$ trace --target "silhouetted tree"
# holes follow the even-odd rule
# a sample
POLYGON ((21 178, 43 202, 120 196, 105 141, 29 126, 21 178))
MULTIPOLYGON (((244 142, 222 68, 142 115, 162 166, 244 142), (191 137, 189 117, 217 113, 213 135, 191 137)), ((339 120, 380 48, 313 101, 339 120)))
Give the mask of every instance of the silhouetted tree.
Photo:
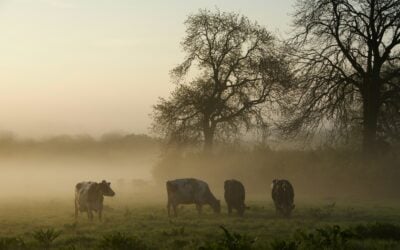
POLYGON ((399 64, 400 60, 399 46, 400 42, 400 0, 298 0, 294 23, 295 33, 291 40, 297 65, 297 87, 293 95, 297 97, 294 107, 290 111, 291 120, 284 125, 286 133, 302 130, 314 131, 322 124, 330 126, 337 131, 343 131, 357 123, 362 127, 362 143, 364 150, 369 151, 374 149, 379 129, 383 129, 384 122, 389 122, 391 127, 398 126, 391 122, 389 116, 394 112, 399 112, 399 98, 400 86, 399 81, 395 80, 400 74, 399 64))
POLYGON ((217 11, 200 10, 197 14, 190 15, 186 21, 186 36, 182 43, 183 48, 186 53, 186 58, 182 63, 172 70, 172 75, 177 81, 177 86, 169 99, 160 99, 159 103, 154 106, 154 128, 163 135, 175 141, 194 140, 203 140, 205 149, 211 149, 215 136, 228 136, 237 132, 242 128, 248 129, 254 124, 265 125, 264 118, 261 113, 262 109, 260 105, 268 101, 273 102, 280 98, 279 90, 288 79, 288 65, 275 48, 273 36, 264 28, 244 17, 234 13, 228 13, 217 11), (197 74, 193 81, 185 82, 185 76, 197 74))

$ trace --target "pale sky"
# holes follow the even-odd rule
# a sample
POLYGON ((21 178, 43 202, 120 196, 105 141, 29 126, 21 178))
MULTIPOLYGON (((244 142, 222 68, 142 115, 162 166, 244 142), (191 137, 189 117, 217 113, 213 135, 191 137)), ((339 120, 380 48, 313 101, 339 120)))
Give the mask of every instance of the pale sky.
POLYGON ((290 20, 294 0, 250 0, 246 1, 218 0, 156 0, 150 1, 120 0, 0 0, 0 131, 11 131, 24 137, 39 137, 60 134, 89 134, 95 136, 112 131, 119 131, 129 133, 147 133, 151 122, 149 115, 159 96, 167 97, 174 86, 171 82, 169 72, 173 67, 181 62, 184 56, 179 43, 184 36, 185 27, 183 23, 189 13, 194 13, 200 8, 214 9, 218 7, 221 11, 233 11, 238 12, 265 26, 271 31, 282 35, 289 30, 290 20))

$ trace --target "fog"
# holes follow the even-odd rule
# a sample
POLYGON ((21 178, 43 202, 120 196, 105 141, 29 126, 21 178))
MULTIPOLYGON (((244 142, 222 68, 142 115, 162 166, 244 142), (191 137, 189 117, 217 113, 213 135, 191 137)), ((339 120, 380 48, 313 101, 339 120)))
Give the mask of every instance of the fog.
POLYGON ((111 135, 98 140, 85 136, 66 136, 54 137, 42 140, 19 140, 12 137, 0 139, 1 152, 0 157, 0 164, 2 172, 2 180, 0 184, 0 189, 5 191, 0 193, 0 198, 9 200, 16 199, 31 199, 50 200, 56 198, 73 199, 75 184, 82 181, 98 181, 106 180, 112 182, 112 187, 117 191, 136 193, 139 189, 144 190, 153 184, 151 170, 158 157, 158 145, 156 141, 145 136, 127 135, 129 136, 111 135))
POLYGON ((113 200, 120 202, 134 202, 138 203, 149 202, 164 203, 166 198, 165 181, 172 179, 192 177, 204 180, 219 199, 223 199, 223 181, 234 178, 239 180, 246 186, 246 196, 248 200, 266 201, 270 199, 270 182, 276 178, 288 179, 294 184, 297 200, 372 200, 377 201, 398 199, 399 179, 399 157, 395 150, 384 154, 373 160, 364 161, 360 152, 344 149, 321 148, 301 150, 297 149, 274 148, 253 143, 219 144, 213 154, 205 154, 199 149, 165 147, 161 141, 145 135, 134 135, 108 134, 99 139, 95 139, 89 136, 61 136, 38 140, 19 139, 12 136, 3 136, 0 140, 0 162, 2 173, 0 199, 10 201, 30 200, 47 201, 55 199, 72 201, 74 196, 74 186, 79 182, 108 180, 117 195, 113 200))

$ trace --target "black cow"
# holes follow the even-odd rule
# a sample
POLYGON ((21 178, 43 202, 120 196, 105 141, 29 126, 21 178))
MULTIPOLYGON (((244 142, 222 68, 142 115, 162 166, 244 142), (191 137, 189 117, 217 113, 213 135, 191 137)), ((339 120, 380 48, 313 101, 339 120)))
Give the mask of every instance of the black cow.
POLYGON ((290 182, 286 180, 282 180, 274 179, 271 186, 272 192, 272 198, 274 202, 276 210, 276 211, 284 216, 288 217, 290 216, 292 211, 295 207, 294 202, 294 190, 290 182))
POLYGON ((224 183, 224 197, 227 204, 228 209, 228 213, 231 214, 232 213, 232 209, 236 209, 239 215, 242 217, 246 208, 245 203, 245 189, 242 183, 239 181, 232 179, 230 180, 226 180, 224 183))

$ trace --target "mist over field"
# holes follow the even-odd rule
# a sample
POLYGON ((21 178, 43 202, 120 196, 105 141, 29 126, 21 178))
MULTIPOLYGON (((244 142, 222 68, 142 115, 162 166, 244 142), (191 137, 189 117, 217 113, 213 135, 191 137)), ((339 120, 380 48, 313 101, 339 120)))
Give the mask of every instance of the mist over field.
POLYGON ((158 203, 165 203, 166 195, 165 184, 167 180, 192 177, 207 181, 219 199, 223 199, 223 182, 228 179, 237 179, 242 181, 246 187, 248 199, 259 200, 269 200, 270 184, 273 179, 288 178, 296 188, 296 196, 307 199, 354 200, 396 200, 400 195, 397 191, 400 186, 398 180, 400 176, 399 159, 396 149, 381 155, 377 159, 365 161, 361 152, 347 148, 337 149, 319 146, 305 148, 285 147, 283 144, 273 147, 255 142, 236 141, 235 145, 223 143, 219 144, 212 155, 206 154, 192 147, 186 148, 167 148, 162 140, 145 135, 109 133, 97 139, 86 135, 65 135, 39 139, 22 139, 10 134, 3 134, 0 140, 0 158, 3 180, 0 184, 2 190, 8 190, 0 194, 0 198, 11 201, 15 199, 42 200, 63 199, 73 200, 75 184, 82 181, 110 181, 117 194, 117 200, 133 199, 140 203, 147 201, 158 203))
POLYGON ((17 139, 12 136, 3 136, 0 140, 0 160, 4 179, 1 185, 1 189, 9 191, 0 193, 1 198, 10 199, 33 199, 37 198, 44 199, 70 199, 72 204, 75 184, 82 181, 95 181, 108 180, 118 189, 130 189, 131 193, 136 193, 138 189, 146 189, 148 185, 153 185, 153 178, 151 172, 152 167, 159 157, 160 142, 145 135, 128 135, 108 134, 99 139, 95 139, 89 136, 70 136, 66 135, 44 139, 17 139))

